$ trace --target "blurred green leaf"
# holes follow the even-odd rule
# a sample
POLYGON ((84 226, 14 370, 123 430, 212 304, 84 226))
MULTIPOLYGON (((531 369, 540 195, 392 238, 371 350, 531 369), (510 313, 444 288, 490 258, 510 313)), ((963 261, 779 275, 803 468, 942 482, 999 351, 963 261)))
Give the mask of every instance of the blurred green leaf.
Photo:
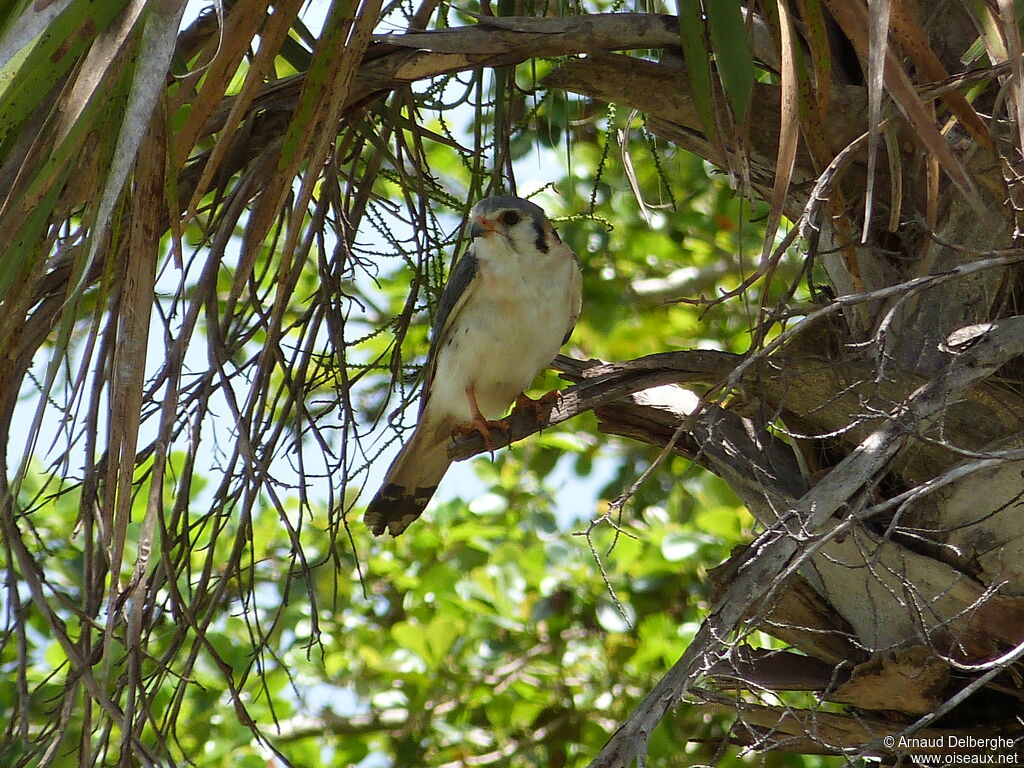
POLYGON ((716 132, 713 107, 713 98, 711 74, 707 52, 708 45, 705 39, 705 30, 700 0, 677 0, 676 5, 680 28, 682 45, 690 86, 697 112, 707 135, 712 138, 716 132))
POLYGON ((743 124, 746 120, 755 81, 754 61, 750 49, 740 0, 707 0, 706 7, 711 42, 715 55, 717 70, 737 123, 743 124))
POLYGON ((662 541, 661 550, 663 556, 667 561, 672 562, 684 560, 689 558, 696 554, 700 547, 700 541, 692 535, 680 532, 669 533, 662 541))

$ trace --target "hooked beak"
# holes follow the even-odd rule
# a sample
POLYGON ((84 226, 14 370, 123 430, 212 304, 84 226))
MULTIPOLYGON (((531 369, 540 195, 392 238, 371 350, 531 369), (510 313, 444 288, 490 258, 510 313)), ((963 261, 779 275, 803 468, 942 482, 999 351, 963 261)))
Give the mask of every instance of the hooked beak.
POLYGON ((471 226, 470 233, 471 237, 474 239, 485 236, 487 234, 494 231, 494 225, 490 220, 483 216, 477 215, 474 219, 471 226))

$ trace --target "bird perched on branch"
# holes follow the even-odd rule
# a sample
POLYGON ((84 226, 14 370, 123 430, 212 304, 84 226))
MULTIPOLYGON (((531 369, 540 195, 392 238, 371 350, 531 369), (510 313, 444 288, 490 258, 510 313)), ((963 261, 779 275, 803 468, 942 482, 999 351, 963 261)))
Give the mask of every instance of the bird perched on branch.
POLYGON ((432 336, 416 429, 388 470, 383 485, 366 509, 364 520, 376 536, 387 530, 394 537, 403 532, 424 510, 451 462, 446 453, 450 436, 478 431, 490 448, 490 430, 506 428, 500 420, 515 399, 518 405, 530 402, 522 393, 570 337, 581 308, 581 275, 577 256, 563 243, 540 207, 518 197, 498 196, 479 201, 470 212, 471 244, 453 268, 441 297, 432 336))

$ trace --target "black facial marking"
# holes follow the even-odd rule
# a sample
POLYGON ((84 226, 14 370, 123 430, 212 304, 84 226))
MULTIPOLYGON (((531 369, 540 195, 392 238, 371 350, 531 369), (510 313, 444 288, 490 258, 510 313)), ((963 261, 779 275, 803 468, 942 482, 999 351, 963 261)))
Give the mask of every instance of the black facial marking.
POLYGON ((535 247, 542 253, 548 253, 549 249, 547 243, 543 226, 540 222, 534 220, 533 224, 536 234, 535 247))

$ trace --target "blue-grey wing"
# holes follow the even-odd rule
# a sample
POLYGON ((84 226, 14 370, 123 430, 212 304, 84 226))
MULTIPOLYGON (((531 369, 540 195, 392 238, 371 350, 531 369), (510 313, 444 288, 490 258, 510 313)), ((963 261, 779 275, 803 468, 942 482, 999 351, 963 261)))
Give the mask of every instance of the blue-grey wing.
POLYGON ((555 232, 555 237, 559 243, 571 256, 574 262, 575 268, 570 278, 570 318, 568 328, 562 341, 563 346, 569 341, 582 310, 582 275, 579 257, 573 251, 563 244, 555 232))
POLYGON ((450 333, 452 327, 473 291, 472 285, 477 273, 479 263, 471 245, 452 269, 440 299, 434 324, 420 404, 420 412, 425 407, 428 392, 434 377, 438 352, 450 333))

